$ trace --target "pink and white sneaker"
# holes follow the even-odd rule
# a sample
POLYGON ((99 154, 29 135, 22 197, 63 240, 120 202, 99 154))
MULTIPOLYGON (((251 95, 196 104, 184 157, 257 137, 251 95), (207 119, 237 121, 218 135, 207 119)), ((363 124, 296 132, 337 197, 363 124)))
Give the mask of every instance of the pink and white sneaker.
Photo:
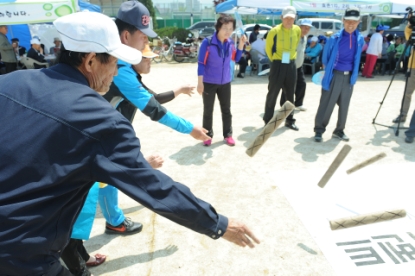
POLYGON ((212 139, 210 139, 205 141, 204 140, 203 145, 207 147, 211 145, 212 139))
POLYGON ((226 144, 230 146, 234 146, 235 144, 235 142, 231 136, 228 137, 224 139, 224 140, 226 144))

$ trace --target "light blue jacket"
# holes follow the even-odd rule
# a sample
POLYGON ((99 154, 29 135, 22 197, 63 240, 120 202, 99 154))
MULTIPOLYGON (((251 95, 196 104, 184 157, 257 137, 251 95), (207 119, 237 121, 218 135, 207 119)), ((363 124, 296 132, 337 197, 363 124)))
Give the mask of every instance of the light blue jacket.
MULTIPOLYGON (((329 91, 331 81, 333 77, 333 71, 335 64, 335 62, 338 57, 339 50, 338 50, 340 39, 343 35, 344 29, 335 34, 331 36, 324 48, 323 53, 322 61, 325 69, 325 74, 322 81, 322 86, 324 90, 329 91)), ((350 84, 353 85, 356 83, 357 78, 359 69, 361 53, 364 42, 363 36, 356 29, 355 34, 357 38, 357 49, 355 54, 352 74, 350 80, 350 84)))
MULTIPOLYGON (((161 105, 147 89, 143 85, 137 78, 137 74, 133 69, 131 65, 123 61, 119 60, 118 63, 118 75, 114 77, 113 83, 123 96, 126 99, 151 119, 169 127, 181 133, 190 134, 194 127, 192 123, 174 114, 161 105)), ((115 89, 112 85, 110 89, 115 89)))

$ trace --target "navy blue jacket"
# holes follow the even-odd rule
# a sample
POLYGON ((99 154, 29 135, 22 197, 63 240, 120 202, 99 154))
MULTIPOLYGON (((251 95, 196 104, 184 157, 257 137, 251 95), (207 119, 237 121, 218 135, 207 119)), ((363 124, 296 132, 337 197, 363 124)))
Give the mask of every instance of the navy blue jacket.
POLYGON ((48 69, 34 70, 23 70, 0 76, 0 222, 0 275, 40 275, 48 270, 51 264, 59 261, 60 252, 68 242, 73 224, 93 183, 97 181, 111 184, 144 206, 169 219, 188 228, 216 239, 224 234, 228 221, 226 217, 219 215, 211 205, 195 197, 186 186, 176 182, 161 172, 153 169, 145 160, 140 150, 140 143, 130 123, 103 98, 89 87, 86 78, 76 69, 64 64, 59 64, 48 69))

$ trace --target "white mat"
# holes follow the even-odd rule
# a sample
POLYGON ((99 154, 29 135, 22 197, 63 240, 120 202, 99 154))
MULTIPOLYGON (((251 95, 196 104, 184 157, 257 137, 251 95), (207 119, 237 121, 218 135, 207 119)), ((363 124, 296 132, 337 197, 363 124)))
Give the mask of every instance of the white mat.
POLYGON ((415 164, 406 163, 399 165, 371 165, 350 175, 345 172, 348 168, 341 166, 335 174, 323 189, 316 186, 326 170, 292 171, 272 174, 272 178, 291 204, 310 233, 338 275, 415 275, 415 164), (395 220, 334 231, 330 229, 329 220, 367 213, 395 209, 406 209, 407 217, 395 220))

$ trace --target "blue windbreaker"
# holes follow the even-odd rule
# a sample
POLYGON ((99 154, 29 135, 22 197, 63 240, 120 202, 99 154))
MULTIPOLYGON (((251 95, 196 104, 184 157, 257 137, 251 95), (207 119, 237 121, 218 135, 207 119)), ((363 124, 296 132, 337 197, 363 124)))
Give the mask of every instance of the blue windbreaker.
MULTIPOLYGON (((338 49, 339 43, 345 29, 342 30, 335 34, 331 36, 324 48, 323 53, 322 62, 325 67, 325 74, 322 81, 322 86, 324 90, 329 91, 331 82, 333 75, 334 64, 338 56, 338 49)), ((357 38, 357 48, 356 53, 354 57, 353 71, 350 80, 350 84, 354 85, 356 82, 358 74, 360 62, 361 52, 364 42, 363 36, 356 29, 355 33, 357 38)))

